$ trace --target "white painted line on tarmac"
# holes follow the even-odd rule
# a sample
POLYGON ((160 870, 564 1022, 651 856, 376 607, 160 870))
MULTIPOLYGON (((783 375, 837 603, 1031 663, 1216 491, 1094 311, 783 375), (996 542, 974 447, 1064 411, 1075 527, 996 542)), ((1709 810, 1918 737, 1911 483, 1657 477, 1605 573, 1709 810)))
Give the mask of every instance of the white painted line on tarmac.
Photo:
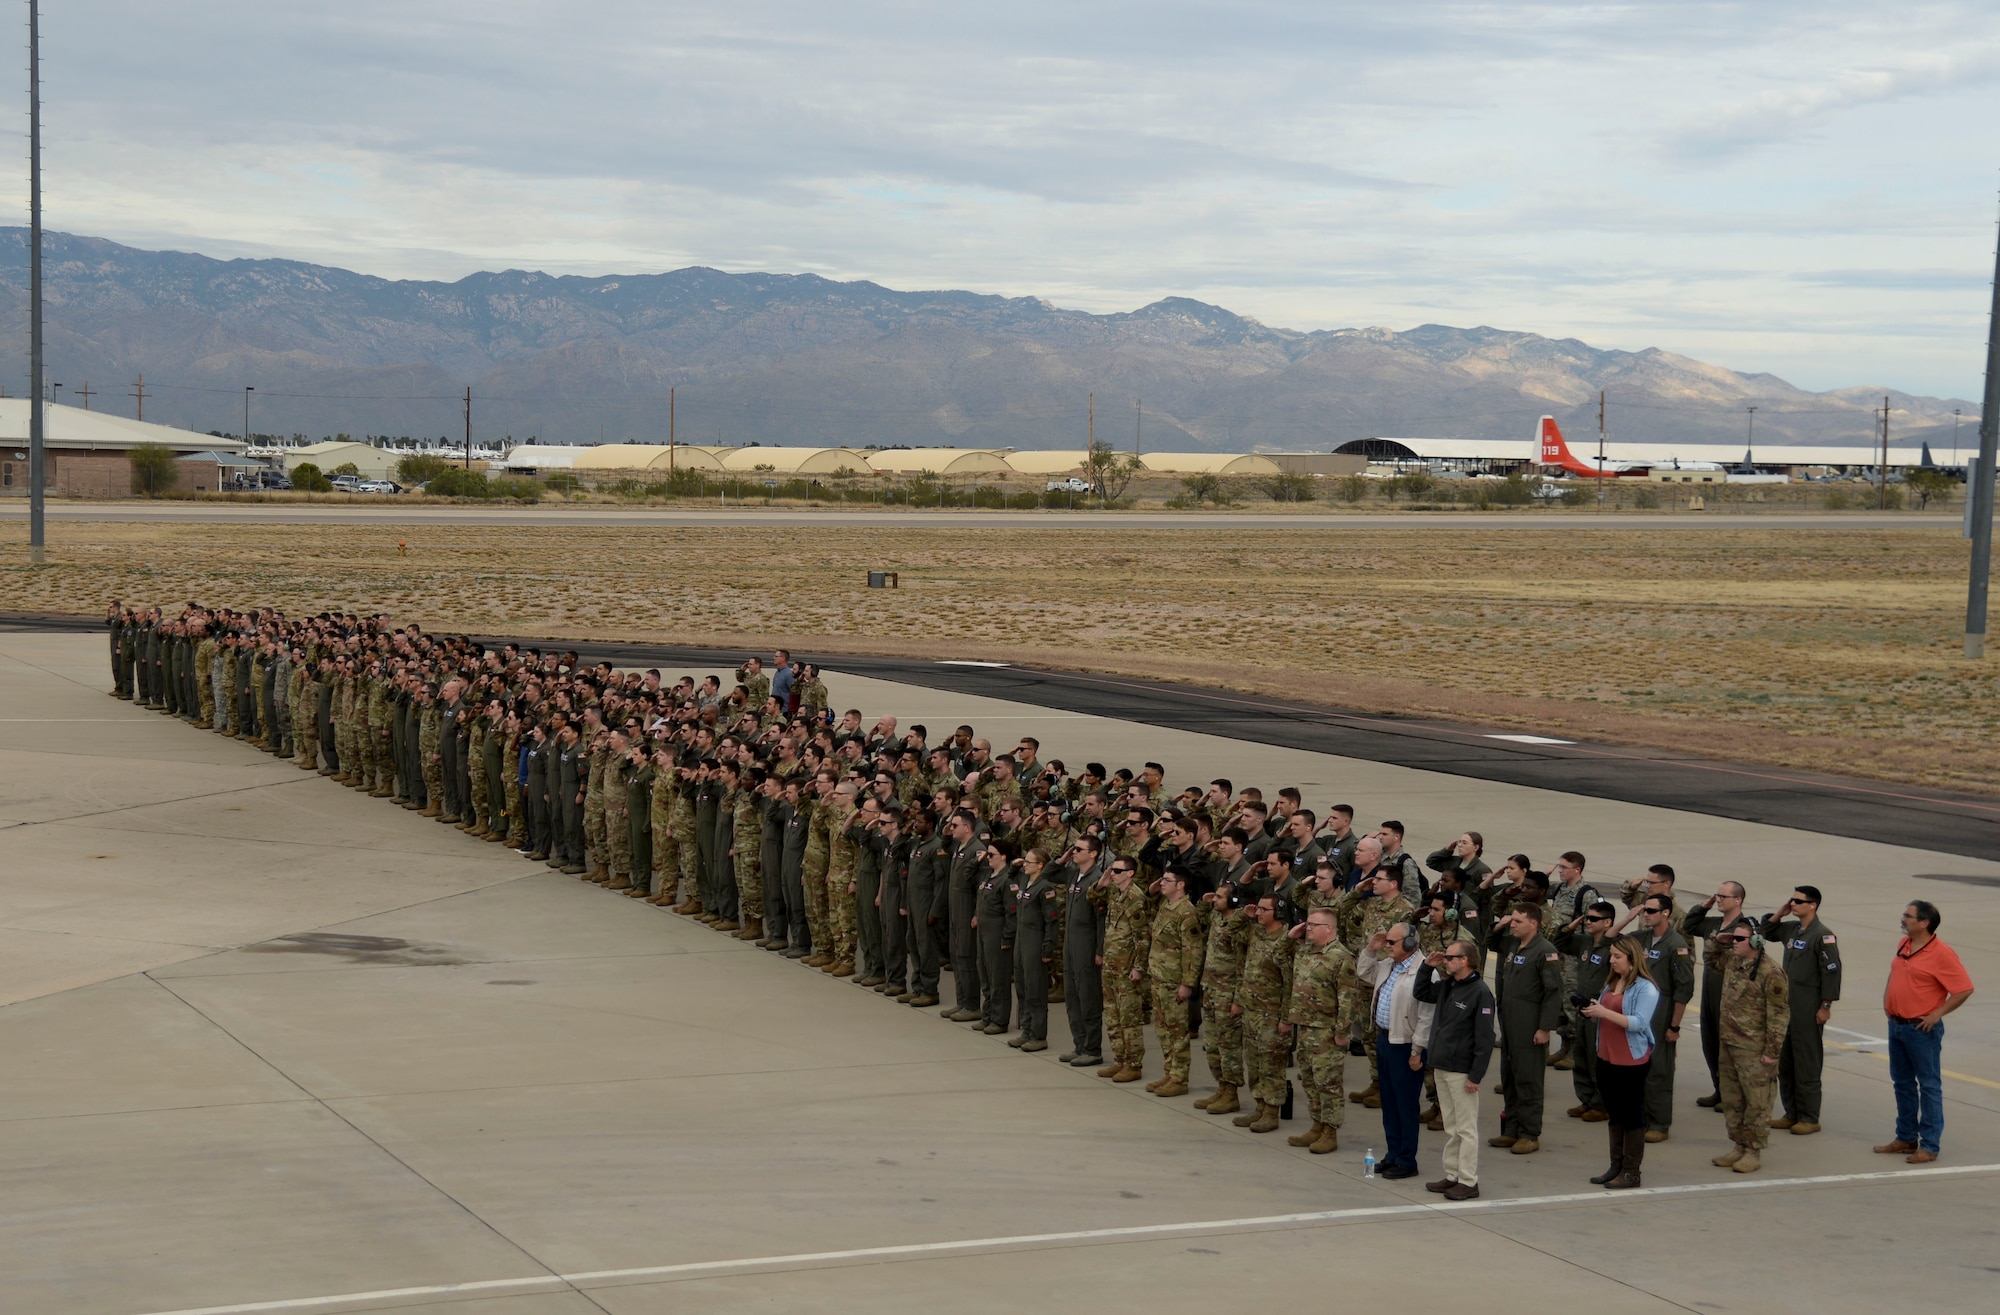
POLYGON ((964 667, 1002 669, 1010 667, 1010 663, 994 661, 974 660, 939 660, 936 664, 964 667))
POLYGON ((145 1315, 252 1315, 481 1293, 613 1286, 759 1270, 802 1268, 858 1261, 890 1261, 973 1252, 1151 1240, 1155 1238, 1250 1231, 1376 1220, 1752 1190, 1883 1182, 2000 1172, 2000 1163, 1767 1179, 1732 1178, 1722 1181, 1630 1190, 1617 1197, 1601 1190, 1509 1199, 1391 1205, 1248 1218, 1134 1226, 842 1250, 490 1280, 152 1312, 145 1315))
POLYGON ((1539 736, 1530 734, 1495 734, 1489 733, 1482 737, 1533 745, 1560 746, 1576 744, 1575 741, 1539 736))

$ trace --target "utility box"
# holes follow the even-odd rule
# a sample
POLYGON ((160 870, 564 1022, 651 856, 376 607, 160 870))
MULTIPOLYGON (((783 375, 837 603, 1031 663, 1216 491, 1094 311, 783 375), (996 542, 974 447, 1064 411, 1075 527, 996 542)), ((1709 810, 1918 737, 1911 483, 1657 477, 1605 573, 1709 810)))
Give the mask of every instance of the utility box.
POLYGON ((899 578, 897 572, 869 571, 867 579, 868 588, 875 589, 885 588, 894 589, 899 588, 899 578))

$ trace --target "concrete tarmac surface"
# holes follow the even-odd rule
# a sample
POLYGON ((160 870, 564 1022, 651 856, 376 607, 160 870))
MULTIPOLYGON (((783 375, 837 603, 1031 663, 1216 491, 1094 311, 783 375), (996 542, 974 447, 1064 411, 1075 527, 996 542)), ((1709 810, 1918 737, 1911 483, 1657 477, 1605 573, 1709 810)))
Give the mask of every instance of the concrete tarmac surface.
MULTIPOLYGON (((240 745, 111 698, 101 637, 0 633, 0 1015, 0 1311, 74 1315, 369 1310, 485 1312, 1200 1310, 1326 1303, 1478 1303, 1483 1310, 1751 1310, 1874 1311, 1910 1300, 1953 1311, 1991 1305, 1990 1206, 2000 1182, 2000 863, 1211 736, 844 674, 828 676, 835 704, 1004 737, 1037 733, 1052 757, 1166 762, 1170 784, 1218 775, 1355 803, 1365 823, 1399 815, 1420 852, 1473 825, 1499 850, 1583 849, 1601 885, 1664 857, 1685 873, 1684 896, 1735 876, 1766 909, 1800 879, 1821 885, 1852 976, 1833 1019, 1823 1134, 1775 1137, 1759 1175, 1715 1170, 1722 1121, 1692 1104, 1707 1086, 1692 1028, 1681 1054, 1673 1140, 1647 1149, 1645 1192, 1604 1196, 1583 1180, 1603 1167, 1604 1129, 1563 1118, 1570 1084, 1552 1072, 1543 1152, 1525 1158, 1484 1150, 1480 1202, 1442 1209, 1417 1180, 1363 1180, 1361 1153, 1384 1148, 1378 1114, 1350 1104, 1339 1152, 1322 1158, 1052 1061, 1068 1036, 1057 1005, 1047 1055, 1034 1056, 551 870, 240 745), (1879 997, 1902 903, 1921 894, 1942 904, 1944 931, 1983 989, 1948 1025, 1944 1156, 1925 1170, 1868 1151, 1892 1132, 1879 997)), ((1423 1134, 1424 1178, 1437 1174, 1439 1135, 1423 1134)), ((1487 1095, 1481 1134, 1495 1132, 1499 1101, 1487 1095)))

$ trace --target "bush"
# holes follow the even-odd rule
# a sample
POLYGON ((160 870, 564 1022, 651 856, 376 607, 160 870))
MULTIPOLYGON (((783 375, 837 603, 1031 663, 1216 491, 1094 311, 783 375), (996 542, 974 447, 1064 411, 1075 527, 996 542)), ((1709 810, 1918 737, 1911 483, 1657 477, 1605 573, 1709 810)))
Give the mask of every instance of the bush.
POLYGON ((156 497, 173 489, 178 484, 181 471, 175 453, 165 445, 154 443, 140 443, 130 453, 132 476, 132 491, 148 497, 156 497))
POLYGON ((539 502, 543 486, 535 480, 519 477, 503 477, 488 482, 491 496, 527 503, 539 502))
POLYGON ((452 464, 445 459, 433 454, 413 454, 401 457, 395 468, 395 481, 405 486, 414 486, 428 483, 452 464))
POLYGON ((313 462, 301 463, 291 471, 290 480, 294 491, 323 493, 332 491, 332 484, 326 474, 313 462))
POLYGON ((1357 504, 1365 498, 1368 492, 1370 481, 1360 473, 1342 477, 1333 487, 1333 495, 1350 504, 1357 504))
POLYGON ((359 477, 361 473, 357 465, 352 462, 347 462, 333 468, 326 473, 331 477, 342 476, 359 477))
POLYGON ((543 477, 541 483, 547 491, 566 497, 581 490, 581 481, 577 476, 567 473, 555 473, 543 477))
POLYGON ((484 472, 468 470, 454 464, 441 471, 429 481, 425 492, 430 496, 451 497, 485 498, 491 496, 487 477, 484 472))
POLYGON ((1310 475, 1282 473, 1277 475, 1268 476, 1258 481, 1257 487, 1274 501, 1287 502, 1310 501, 1313 495, 1313 479, 1310 475))

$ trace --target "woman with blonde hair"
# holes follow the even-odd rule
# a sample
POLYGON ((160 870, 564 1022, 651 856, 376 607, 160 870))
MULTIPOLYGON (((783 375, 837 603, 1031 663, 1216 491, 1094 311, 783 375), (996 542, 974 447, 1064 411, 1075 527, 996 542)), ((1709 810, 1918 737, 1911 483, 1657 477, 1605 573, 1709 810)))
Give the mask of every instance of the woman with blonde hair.
POLYGON ((1608 948, 1609 970, 1603 991, 1595 1001, 1580 1005, 1580 1012, 1598 1023, 1596 1079, 1608 1114, 1610 1168, 1589 1181, 1616 1191, 1640 1187, 1646 1125, 1643 1110, 1643 1099, 1655 1041, 1650 1030, 1660 992, 1646 972, 1642 948, 1636 937, 1622 936, 1608 948))

